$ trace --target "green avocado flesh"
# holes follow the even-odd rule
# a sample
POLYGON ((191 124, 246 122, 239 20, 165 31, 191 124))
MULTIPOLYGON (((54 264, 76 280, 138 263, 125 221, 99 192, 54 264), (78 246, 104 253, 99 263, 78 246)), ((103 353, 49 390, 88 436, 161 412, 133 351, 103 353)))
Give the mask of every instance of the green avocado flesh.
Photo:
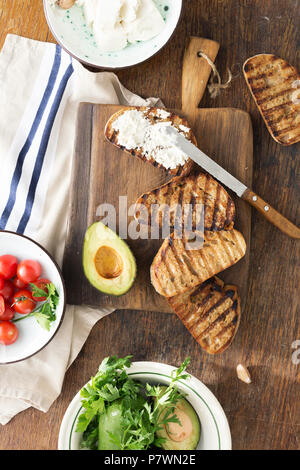
POLYGON ((125 294, 133 285, 136 275, 136 261, 129 247, 116 233, 99 221, 90 226, 85 235, 83 250, 83 266, 85 275, 91 284, 100 291, 106 294, 118 296, 125 294))
POLYGON ((98 442, 98 450, 120 450, 120 448, 115 440, 121 439, 124 431, 121 425, 122 407, 120 402, 116 401, 109 406, 106 410, 105 413, 101 414, 99 421, 98 442), (114 441, 111 437, 111 433, 114 437, 114 441))
MULTIPOLYGON (((157 436, 166 439, 162 444, 162 448, 166 450, 195 450, 200 440, 201 426, 198 416, 193 408, 188 401, 183 398, 177 402, 174 414, 178 417, 180 424, 171 423, 167 425, 162 425, 162 429, 157 432, 157 436)), ((164 413, 162 411, 162 418, 164 417, 164 413)))

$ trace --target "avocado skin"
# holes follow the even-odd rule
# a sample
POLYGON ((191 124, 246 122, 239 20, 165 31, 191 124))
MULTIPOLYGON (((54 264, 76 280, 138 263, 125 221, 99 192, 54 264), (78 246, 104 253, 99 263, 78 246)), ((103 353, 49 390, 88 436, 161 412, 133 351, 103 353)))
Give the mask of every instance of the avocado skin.
POLYGON ((102 293, 118 297, 126 294, 132 287, 136 278, 136 274, 137 270, 135 257, 125 241, 120 238, 116 233, 102 223, 100 222, 95 222, 87 229, 84 240, 83 247, 83 256, 82 260, 84 273, 90 284, 102 293), (115 279, 110 280, 101 278, 94 268, 94 264, 93 260, 98 248, 105 243, 105 239, 107 239, 109 245, 116 250, 125 262, 124 265, 124 272, 120 277, 120 282, 117 283, 115 279))
POLYGON ((122 406, 120 401, 114 401, 111 405, 107 407, 105 413, 101 414, 99 419, 98 436, 98 450, 120 450, 120 448, 113 442, 109 433, 112 433, 116 438, 121 440, 123 433, 123 429, 121 424, 122 410, 122 406))
MULTIPOLYGON (((156 433, 158 437, 161 437, 165 439, 164 443, 162 443, 162 448, 166 450, 194 450, 196 449, 200 439, 201 429, 201 424, 197 414, 194 409, 191 405, 186 399, 182 398, 177 403, 175 407, 180 406, 181 410, 185 412, 189 417, 192 423, 193 429, 192 434, 183 441, 179 442, 176 442, 170 439, 170 438, 164 427, 156 433)), ((161 387, 162 391, 166 389, 166 387, 161 387)), ((176 414, 176 407, 175 411, 176 414)))

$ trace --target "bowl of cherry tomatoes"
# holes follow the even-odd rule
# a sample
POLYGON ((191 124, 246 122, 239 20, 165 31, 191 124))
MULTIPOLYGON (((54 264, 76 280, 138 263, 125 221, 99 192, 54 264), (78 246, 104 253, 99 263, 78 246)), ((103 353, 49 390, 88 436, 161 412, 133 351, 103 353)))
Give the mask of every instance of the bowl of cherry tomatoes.
POLYGON ((18 362, 27 359, 42 350, 53 338, 59 329, 63 320, 66 306, 66 298, 64 281, 59 267, 50 254, 40 245, 28 237, 12 232, 0 231, 0 364, 6 364, 18 362))

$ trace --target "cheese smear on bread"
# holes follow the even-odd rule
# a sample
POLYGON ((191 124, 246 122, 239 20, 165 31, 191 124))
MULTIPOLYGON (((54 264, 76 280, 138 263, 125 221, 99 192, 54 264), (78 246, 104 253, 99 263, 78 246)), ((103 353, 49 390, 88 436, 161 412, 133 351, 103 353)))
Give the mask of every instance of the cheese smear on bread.
MULTIPOLYGON (((189 157, 176 146, 176 140, 174 136, 170 136, 166 131, 166 127, 172 126, 172 122, 167 120, 153 123, 148 119, 142 111, 133 109, 123 112, 112 124, 113 129, 118 132, 117 139, 118 144, 128 150, 135 149, 141 149, 148 160, 152 158, 166 169, 174 169, 185 164, 189 157)), ((164 120, 171 114, 163 110, 159 110, 164 120)), ((179 132, 186 132, 184 131, 173 126, 179 132)), ((186 131, 191 130, 184 126, 186 131)))
POLYGON ((165 25, 164 20, 152 0, 77 0, 77 5, 83 6, 86 19, 88 24, 93 30, 96 42, 99 48, 103 52, 112 52, 122 50, 130 43, 134 43, 138 41, 146 41, 158 35, 163 29, 165 25))

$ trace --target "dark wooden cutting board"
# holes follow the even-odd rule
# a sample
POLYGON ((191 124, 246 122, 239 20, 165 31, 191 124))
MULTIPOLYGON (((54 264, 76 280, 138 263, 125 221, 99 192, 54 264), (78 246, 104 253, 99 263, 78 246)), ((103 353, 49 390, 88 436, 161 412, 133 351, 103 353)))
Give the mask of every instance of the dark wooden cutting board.
MULTIPOLYGON (((100 204, 107 203, 112 204, 119 211, 119 196, 127 196, 128 206, 134 203, 140 195, 164 183, 169 179, 164 172, 127 154, 106 141, 104 137, 105 124, 112 114, 119 110, 122 106, 82 103, 79 108, 71 190, 69 225, 64 258, 63 271, 66 283, 68 304, 91 306, 164 312, 171 312, 168 302, 156 293, 150 282, 150 265, 163 240, 127 240, 137 260, 137 277, 133 287, 125 296, 117 297, 104 295, 91 286, 84 276, 82 265, 82 248, 85 232, 88 226, 99 219, 96 212, 100 204)), ((216 109, 199 109, 198 105, 204 92, 210 72, 210 68, 204 59, 198 56, 198 50, 204 51, 214 61, 219 47, 215 42, 198 38, 192 38, 186 51, 184 59, 182 89, 183 109, 174 111, 188 120, 197 139, 199 147, 250 188, 252 181, 253 144, 252 127, 249 115, 241 110, 228 108, 216 109)), ((236 284, 239 288, 244 306, 247 297, 251 223, 251 210, 247 203, 233 196, 237 209, 236 228, 242 232, 246 240, 248 249, 245 257, 239 263, 219 275, 224 281, 236 284)))

